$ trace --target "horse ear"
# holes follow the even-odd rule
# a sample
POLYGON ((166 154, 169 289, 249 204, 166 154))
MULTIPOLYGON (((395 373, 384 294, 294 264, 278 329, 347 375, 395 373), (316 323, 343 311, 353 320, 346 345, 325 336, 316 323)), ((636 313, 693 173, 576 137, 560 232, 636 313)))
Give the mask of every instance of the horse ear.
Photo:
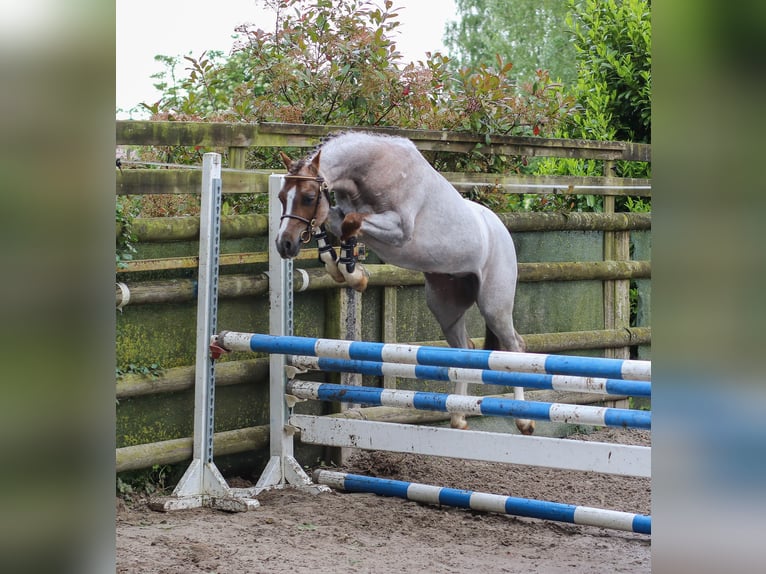
POLYGON ((293 162, 293 160, 282 151, 280 149, 279 153, 282 160, 286 168, 289 170, 293 162))
POLYGON ((321 149, 315 155, 313 159, 312 160, 311 164, 316 170, 318 174, 319 169, 321 149))

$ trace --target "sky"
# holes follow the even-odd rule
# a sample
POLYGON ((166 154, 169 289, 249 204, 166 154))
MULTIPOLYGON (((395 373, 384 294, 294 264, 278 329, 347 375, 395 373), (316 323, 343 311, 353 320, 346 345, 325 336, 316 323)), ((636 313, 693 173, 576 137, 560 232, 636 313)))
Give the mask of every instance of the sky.
MULTIPOLYGON (((233 44, 234 27, 244 22, 250 22, 269 30, 273 24, 273 17, 257 0, 225 0, 214 3, 195 0, 116 0, 116 105, 118 119, 129 119, 129 110, 142 102, 153 103, 161 97, 153 87, 151 75, 162 70, 163 66, 154 60, 155 55, 177 56, 192 53, 195 57, 205 50, 220 50, 227 54, 233 44)), ((398 12, 401 25, 395 40, 406 61, 423 60, 427 51, 445 51, 442 38, 446 21, 456 18, 454 0, 400 0, 393 5, 401 8, 398 12)), ((135 119, 143 117, 139 111, 131 116, 135 119)))

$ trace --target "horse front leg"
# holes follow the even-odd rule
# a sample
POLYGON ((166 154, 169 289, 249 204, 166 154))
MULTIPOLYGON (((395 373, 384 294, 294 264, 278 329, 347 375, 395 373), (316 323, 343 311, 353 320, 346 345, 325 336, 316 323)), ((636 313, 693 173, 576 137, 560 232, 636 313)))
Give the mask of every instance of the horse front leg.
POLYGON ((319 232, 314 235, 317 241, 319 261, 324 264, 326 272, 338 283, 344 282, 345 278, 338 266, 338 257, 334 249, 327 239, 327 235, 323 227, 319 232))
POLYGON ((372 213, 366 213, 352 212, 345 215, 340 225, 341 255, 337 265, 350 287, 360 292, 365 290, 368 282, 368 275, 362 266, 358 264, 356 254, 357 238, 362 234, 379 242, 398 247, 404 243, 405 236, 400 217, 396 212, 372 213))
POLYGON ((357 291, 362 292, 366 289, 368 281, 368 275, 362 266, 358 264, 356 249, 361 226, 365 216, 362 214, 354 212, 346 215, 343 220, 341 225, 340 242, 340 257, 338 261, 338 268, 346 282, 350 287, 357 291))
POLYGON ((360 292, 365 291, 367 284, 367 275, 362 266, 358 264, 356 251, 357 237, 361 223, 359 219, 360 213, 353 213, 346 215, 339 206, 335 206, 330 209, 326 223, 333 235, 341 238, 340 251, 340 259, 336 255, 334 249, 328 244, 325 232, 317 236, 320 260, 325 264, 326 271, 332 276, 334 280, 340 283, 346 282, 350 287, 360 292))

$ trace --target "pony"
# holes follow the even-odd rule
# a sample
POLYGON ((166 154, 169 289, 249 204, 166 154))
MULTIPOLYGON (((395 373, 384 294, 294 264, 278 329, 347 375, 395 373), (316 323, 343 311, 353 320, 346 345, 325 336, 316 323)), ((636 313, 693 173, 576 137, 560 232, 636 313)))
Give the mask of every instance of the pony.
MULTIPOLYGON (((293 258, 314 236, 317 240, 320 258, 332 278, 362 292, 367 287, 367 274, 354 256, 358 241, 362 241, 386 263, 424 273, 426 303, 451 347, 474 348, 465 327, 465 313, 475 302, 486 324, 485 349, 525 352, 525 343, 514 327, 512 314, 517 280, 517 263, 515 247, 510 233, 496 214, 484 206, 466 199, 439 173, 432 167, 410 140, 400 137, 359 132, 345 132, 327 140, 306 157, 295 161, 280 150, 287 173, 278 196, 282 206, 280 225, 275 241, 281 258, 293 258), (340 240, 340 258, 328 241, 325 226, 340 240)), ((521 434, 534 433, 534 421, 518 418, 515 422, 521 434)), ((452 428, 468 428, 464 415, 454 414, 451 419, 452 428)), ((467 394, 467 383, 455 383, 455 392, 467 394)), ((515 399, 524 400, 523 388, 514 388, 515 399)))

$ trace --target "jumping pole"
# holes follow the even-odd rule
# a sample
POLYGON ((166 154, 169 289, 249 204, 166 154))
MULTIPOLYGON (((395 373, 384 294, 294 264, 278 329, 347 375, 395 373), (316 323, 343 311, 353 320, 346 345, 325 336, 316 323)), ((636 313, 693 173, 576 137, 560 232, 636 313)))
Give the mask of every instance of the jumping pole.
POLYGON ((627 531, 651 535, 651 517, 645 515, 508 496, 428 485, 418 483, 376 478, 353 474, 323 470, 317 470, 313 473, 315 481, 339 490, 360 493, 373 493, 379 495, 400 498, 427 504, 450 506, 488 512, 498 513, 627 531))

